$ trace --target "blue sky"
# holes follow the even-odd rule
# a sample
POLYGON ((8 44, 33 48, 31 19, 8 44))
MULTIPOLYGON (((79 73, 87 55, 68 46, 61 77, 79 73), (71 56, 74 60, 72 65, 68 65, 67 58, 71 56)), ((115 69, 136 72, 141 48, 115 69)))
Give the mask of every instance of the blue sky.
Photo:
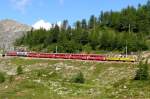
POLYGON ((100 13, 100 11, 110 11, 108 10, 118 11, 123 8, 127 7, 129 5, 137 6, 140 2, 140 4, 144 4, 148 1, 146 0, 1 0, 0 7, 0 20, 5 19, 13 19, 26 24, 31 25, 38 21, 42 19, 47 21, 51 23, 56 23, 54 22, 65 20, 63 19, 68 19, 71 24, 77 20, 80 20, 84 18, 88 19, 92 14, 96 15, 97 17, 100 13))

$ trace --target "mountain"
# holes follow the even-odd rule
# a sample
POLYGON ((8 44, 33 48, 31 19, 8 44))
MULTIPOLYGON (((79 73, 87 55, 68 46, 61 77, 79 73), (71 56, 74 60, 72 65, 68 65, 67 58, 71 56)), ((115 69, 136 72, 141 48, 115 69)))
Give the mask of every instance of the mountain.
POLYGON ((18 22, 13 20, 7 19, 3 20, 1 20, 0 23, 0 48, 4 48, 6 50, 11 50, 13 48, 13 44, 16 39, 19 38, 25 34, 26 32, 31 30, 32 28, 32 27, 18 22))

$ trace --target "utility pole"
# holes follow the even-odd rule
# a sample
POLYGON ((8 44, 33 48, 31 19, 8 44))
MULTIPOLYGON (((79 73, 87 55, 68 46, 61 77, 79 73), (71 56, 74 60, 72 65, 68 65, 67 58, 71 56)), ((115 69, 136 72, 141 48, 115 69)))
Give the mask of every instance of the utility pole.
MULTIPOLYGON (((126 53, 126 59, 127 57, 128 50, 127 43, 127 39, 126 42, 126 49, 125 47, 126 53)), ((131 25, 129 23, 129 36, 131 32, 131 25)))
POLYGON ((126 59, 127 57, 127 51, 128 53, 127 49, 128 51, 127 44, 127 39, 126 41, 126 49, 125 47, 126 51, 126 59))
POLYGON ((58 47, 56 45, 56 54, 58 51, 58 47))

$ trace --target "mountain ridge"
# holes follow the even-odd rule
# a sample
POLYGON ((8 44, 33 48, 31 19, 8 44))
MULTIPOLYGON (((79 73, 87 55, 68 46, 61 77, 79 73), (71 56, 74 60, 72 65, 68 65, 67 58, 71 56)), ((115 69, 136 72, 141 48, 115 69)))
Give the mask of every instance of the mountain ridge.
POLYGON ((14 44, 15 40, 23 36, 23 35, 27 33, 28 30, 29 32, 32 28, 31 26, 21 23, 11 19, 3 19, 5 20, 0 20, 0 48, 3 49, 8 50, 12 50, 14 47, 13 42, 14 44))

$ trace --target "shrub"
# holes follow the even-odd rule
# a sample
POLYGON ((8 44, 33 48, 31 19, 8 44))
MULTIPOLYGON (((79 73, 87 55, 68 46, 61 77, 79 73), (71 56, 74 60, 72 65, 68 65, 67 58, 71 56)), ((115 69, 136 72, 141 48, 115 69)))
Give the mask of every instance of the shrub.
POLYGON ((149 79, 148 66, 148 60, 146 60, 145 64, 144 62, 144 65, 142 61, 139 62, 139 68, 136 73, 136 75, 134 79, 137 80, 148 80, 149 79))
POLYGON ((92 51, 92 47, 88 44, 86 45, 84 45, 83 48, 82 48, 84 52, 90 53, 92 51))
POLYGON ((0 83, 3 83, 5 81, 5 77, 4 74, 0 72, 0 83))
POLYGON ((80 72, 76 74, 72 77, 71 82, 76 83, 84 83, 85 81, 84 76, 82 72, 80 72))
POLYGON ((21 66, 18 66, 17 69, 17 75, 23 74, 23 70, 21 66))
POLYGON ((14 78, 14 76, 12 75, 9 76, 9 81, 10 83, 13 82, 14 78))
POLYGON ((37 71, 37 77, 41 77, 43 73, 42 70, 38 70, 40 71, 37 71))

